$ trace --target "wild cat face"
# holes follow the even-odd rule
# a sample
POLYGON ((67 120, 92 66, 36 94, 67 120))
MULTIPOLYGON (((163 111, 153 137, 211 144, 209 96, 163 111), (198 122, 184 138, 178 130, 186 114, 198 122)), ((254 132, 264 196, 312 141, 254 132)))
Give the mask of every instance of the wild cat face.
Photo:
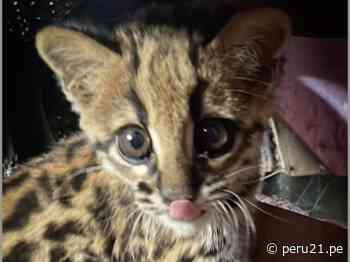
POLYGON ((201 44, 189 33, 165 27, 147 27, 135 24, 117 29, 103 41, 76 27, 48 27, 37 35, 37 48, 42 57, 57 75, 67 97, 71 102, 74 110, 80 114, 80 125, 96 148, 97 155, 106 170, 129 186, 133 193, 136 206, 143 212, 161 221, 166 227, 171 228, 181 236, 192 236, 219 217, 224 222, 238 222, 232 218, 225 219, 227 215, 236 218, 234 208, 238 208, 245 219, 247 210, 241 198, 248 199, 258 190, 258 165, 262 131, 266 120, 271 115, 274 90, 274 74, 279 53, 289 34, 289 20, 283 13, 270 9, 261 9, 239 14, 208 44, 201 44))

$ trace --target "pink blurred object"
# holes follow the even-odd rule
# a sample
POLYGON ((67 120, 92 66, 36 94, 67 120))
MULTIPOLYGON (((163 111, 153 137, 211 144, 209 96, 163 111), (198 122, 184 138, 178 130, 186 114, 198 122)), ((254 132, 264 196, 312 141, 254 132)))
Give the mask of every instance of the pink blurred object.
POLYGON ((189 221, 194 220, 199 217, 202 213, 202 211, 200 207, 199 207, 191 201, 190 200, 182 199, 183 200, 178 200, 174 201, 170 204, 169 211, 169 216, 177 220, 184 221, 189 221))
POLYGON ((321 39, 297 37, 293 37, 286 52, 287 61, 284 69, 285 74, 278 92, 279 100, 279 108, 278 112, 281 117, 287 124, 311 150, 330 171, 333 175, 347 175, 347 120, 348 116, 347 93, 347 40, 339 39, 321 39))

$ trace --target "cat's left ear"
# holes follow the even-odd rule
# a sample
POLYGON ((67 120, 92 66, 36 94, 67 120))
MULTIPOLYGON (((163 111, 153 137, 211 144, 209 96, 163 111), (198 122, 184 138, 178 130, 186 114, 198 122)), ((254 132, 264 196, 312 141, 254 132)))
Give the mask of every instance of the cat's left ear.
POLYGON ((40 31, 36 37, 36 45, 38 52, 41 57, 53 71, 60 82, 64 93, 71 102, 74 110, 80 113, 90 107, 91 103, 101 92, 104 87, 102 83, 101 76, 105 72, 110 72, 112 67, 115 72, 120 71, 121 59, 119 55, 82 32, 55 26, 49 26, 40 31))
POLYGON ((280 54, 283 47, 286 43, 291 33, 291 24, 288 15, 278 9, 268 8, 263 8, 243 12, 233 17, 231 20, 209 45, 209 47, 219 52, 223 52, 226 56, 233 50, 232 47, 242 47, 249 48, 259 55, 259 59, 263 59, 266 63, 278 57, 280 54))

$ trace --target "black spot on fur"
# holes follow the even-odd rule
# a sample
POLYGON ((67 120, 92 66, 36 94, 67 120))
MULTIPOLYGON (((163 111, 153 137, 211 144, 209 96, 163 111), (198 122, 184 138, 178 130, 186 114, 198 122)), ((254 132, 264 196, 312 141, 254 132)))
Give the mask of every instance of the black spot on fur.
POLYGON ((82 146, 86 144, 86 140, 84 139, 80 139, 68 145, 66 152, 66 159, 69 163, 72 160, 77 153, 77 152, 82 146))
POLYGON ((144 182, 140 182, 139 184, 138 182, 138 190, 143 192, 147 194, 151 194, 152 193, 152 189, 144 182))
POLYGON ((101 231, 105 231, 109 229, 110 225, 110 219, 113 215, 112 209, 110 204, 109 201, 109 195, 106 191, 106 190, 101 187, 96 187, 95 190, 95 200, 94 204, 90 205, 88 208, 89 212, 92 213, 93 216, 95 220, 99 226, 101 230, 101 231))
POLYGON ((72 207, 72 200, 73 194, 70 187, 68 183, 63 183, 63 180, 61 184, 59 187, 58 194, 57 198, 60 204, 61 203, 65 208, 69 208, 72 207))
POLYGON ((87 175, 87 174, 88 173, 85 172, 81 173, 73 175, 72 180, 71 178, 71 183, 73 190, 78 191, 80 191, 82 186, 86 179, 87 175))
POLYGON ((150 199, 144 198, 137 200, 142 203, 148 203, 148 204, 152 203, 150 199))
POLYGON ((64 182, 63 177, 56 177, 54 183, 55 181, 55 187, 60 187, 63 183, 64 182))
POLYGON ((50 262, 70 262, 72 261, 68 258, 63 259, 65 257, 67 253, 65 249, 62 247, 56 247, 50 250, 50 262))
POLYGON ((72 197, 69 195, 65 195, 63 194, 58 197, 58 201, 65 207, 68 208, 72 207, 72 197))
POLYGON ((15 230, 26 225, 29 221, 31 214, 39 210, 40 210, 39 202, 38 200, 37 193, 34 191, 30 191, 21 198, 18 201, 15 207, 13 212, 8 218, 4 220, 3 226, 4 232, 8 231, 15 230))
POLYGON ((53 190, 51 186, 49 177, 46 173, 38 178, 38 182, 39 186, 43 189, 48 198, 52 199, 53 190))
POLYGON ((5 179, 5 183, 3 185, 3 191, 4 195, 8 190, 14 189, 12 188, 18 187, 23 184, 24 180, 25 182, 28 177, 29 177, 29 173, 28 172, 24 172, 19 174, 14 176, 15 177, 11 177, 6 181, 5 179))
POLYGON ((26 262, 30 261, 32 254, 36 247, 36 245, 32 243, 28 243, 24 241, 20 241, 22 242, 17 243, 11 250, 8 255, 3 258, 3 261, 6 262, 26 262))
POLYGON ((71 189, 72 186, 66 181, 65 181, 63 177, 58 177, 60 176, 56 177, 55 176, 54 184, 55 188, 57 188, 58 189, 57 198, 58 201, 63 207, 68 208, 72 207, 72 201, 73 193, 71 189))
POLYGON ((43 237, 50 240, 59 241, 64 241, 69 234, 75 234, 77 235, 82 233, 79 227, 79 224, 75 221, 69 221, 62 225, 58 225, 54 223, 51 223, 48 225, 43 237))

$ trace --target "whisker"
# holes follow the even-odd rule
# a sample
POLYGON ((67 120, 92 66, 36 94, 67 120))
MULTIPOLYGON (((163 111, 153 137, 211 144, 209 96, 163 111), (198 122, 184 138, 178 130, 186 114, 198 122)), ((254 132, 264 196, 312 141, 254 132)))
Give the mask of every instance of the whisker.
POLYGON ((237 206, 243 215, 244 219, 243 221, 245 222, 245 231, 247 242, 249 242, 250 238, 250 230, 248 222, 249 221, 248 217, 246 213, 246 211, 242 205, 238 202, 237 201, 233 201, 233 199, 229 199, 229 201, 230 201, 237 205, 237 206))
POLYGON ((283 173, 287 174, 286 170, 283 169, 279 169, 270 174, 262 177, 258 179, 247 181, 246 182, 242 182, 242 184, 250 184, 260 182, 268 179, 278 174, 283 173))
POLYGON ((247 206, 242 200, 239 196, 239 200, 243 206, 246 211, 247 212, 250 225, 250 229, 251 229, 254 237, 256 234, 256 228, 252 215, 247 206))
POLYGON ((126 221, 130 221, 133 216, 137 213, 141 211, 138 209, 136 209, 134 210, 127 215, 126 217, 126 221))
POLYGON ((226 208, 222 202, 223 201, 218 200, 220 201, 217 201, 218 206, 220 207, 223 212, 223 217, 225 221, 229 224, 230 224, 229 222, 231 219, 231 215, 230 217, 229 213, 226 208))
POLYGON ((273 218, 285 223, 291 224, 290 222, 278 216, 276 216, 265 210, 252 203, 252 202, 244 198, 242 199, 245 201, 253 207, 255 208, 259 211, 273 218))
MULTIPOLYGON (((207 202, 207 200, 211 200, 212 198, 216 198, 220 197, 220 194, 218 194, 218 191, 226 187, 227 181, 223 180, 220 181, 216 182, 215 182, 203 188, 202 192, 203 198, 201 201, 202 202, 207 202)), ((226 195, 222 195, 223 198, 226 195)))
POLYGON ((288 173, 286 170, 282 169, 278 170, 277 170, 274 172, 261 178, 260 177, 260 181, 263 181, 278 174, 283 173, 287 175, 288 173))
POLYGON ((239 230, 239 228, 238 219, 236 214, 233 208, 226 202, 226 205, 228 209, 232 216, 234 224, 236 229, 239 230))
POLYGON ((236 229, 239 230, 238 220, 235 212, 233 208, 229 205, 227 201, 228 199, 226 198, 224 203, 222 203, 223 207, 227 213, 231 221, 236 229))
POLYGON ((225 179, 230 178, 239 174, 246 171, 254 169, 258 169, 260 167, 256 165, 253 166, 245 166, 237 170, 233 171, 234 172, 227 174, 229 175, 224 176, 225 179))
POLYGON ((222 199, 226 196, 228 195, 224 193, 218 193, 208 198, 207 199, 205 202, 206 203, 208 203, 216 201, 222 199))
MULTIPOLYGON (((214 220, 214 225, 218 225, 216 224, 219 223, 219 213, 221 216, 221 211, 218 205, 216 204, 218 203, 216 203, 212 205, 216 211, 217 212, 212 212, 213 217, 215 221, 214 220)), ((211 233, 210 232, 209 237, 207 235, 206 238, 211 238, 212 238, 214 243, 217 243, 217 233, 215 229, 214 231, 212 224, 211 227, 209 229, 211 233)))
POLYGON ((214 192, 223 187, 226 185, 226 181, 219 181, 217 182, 212 184, 211 187, 211 192, 214 192))
POLYGON ((135 220, 134 220, 132 229, 130 234, 133 238, 133 236, 137 227, 138 225, 139 227, 139 221, 142 219, 143 213, 140 209, 140 211, 138 215, 135 220))
POLYGON ((142 224, 146 225, 144 226, 145 230, 145 238, 149 240, 153 239, 151 233, 152 232, 153 232, 155 236, 156 233, 155 230, 151 230, 153 229, 153 221, 151 216, 149 214, 148 216, 144 216, 145 219, 146 217, 146 221, 142 224))
MULTIPOLYGON (((240 208, 245 219, 250 224, 246 223, 248 232, 250 232, 252 229, 254 236, 256 232, 255 225, 255 224, 251 215, 251 214, 246 206, 240 197, 235 193, 229 190, 222 190, 225 192, 235 197, 238 201, 239 202, 235 201, 233 202, 240 208)), ((230 199, 228 200, 232 200, 232 201, 234 200, 230 199)))

